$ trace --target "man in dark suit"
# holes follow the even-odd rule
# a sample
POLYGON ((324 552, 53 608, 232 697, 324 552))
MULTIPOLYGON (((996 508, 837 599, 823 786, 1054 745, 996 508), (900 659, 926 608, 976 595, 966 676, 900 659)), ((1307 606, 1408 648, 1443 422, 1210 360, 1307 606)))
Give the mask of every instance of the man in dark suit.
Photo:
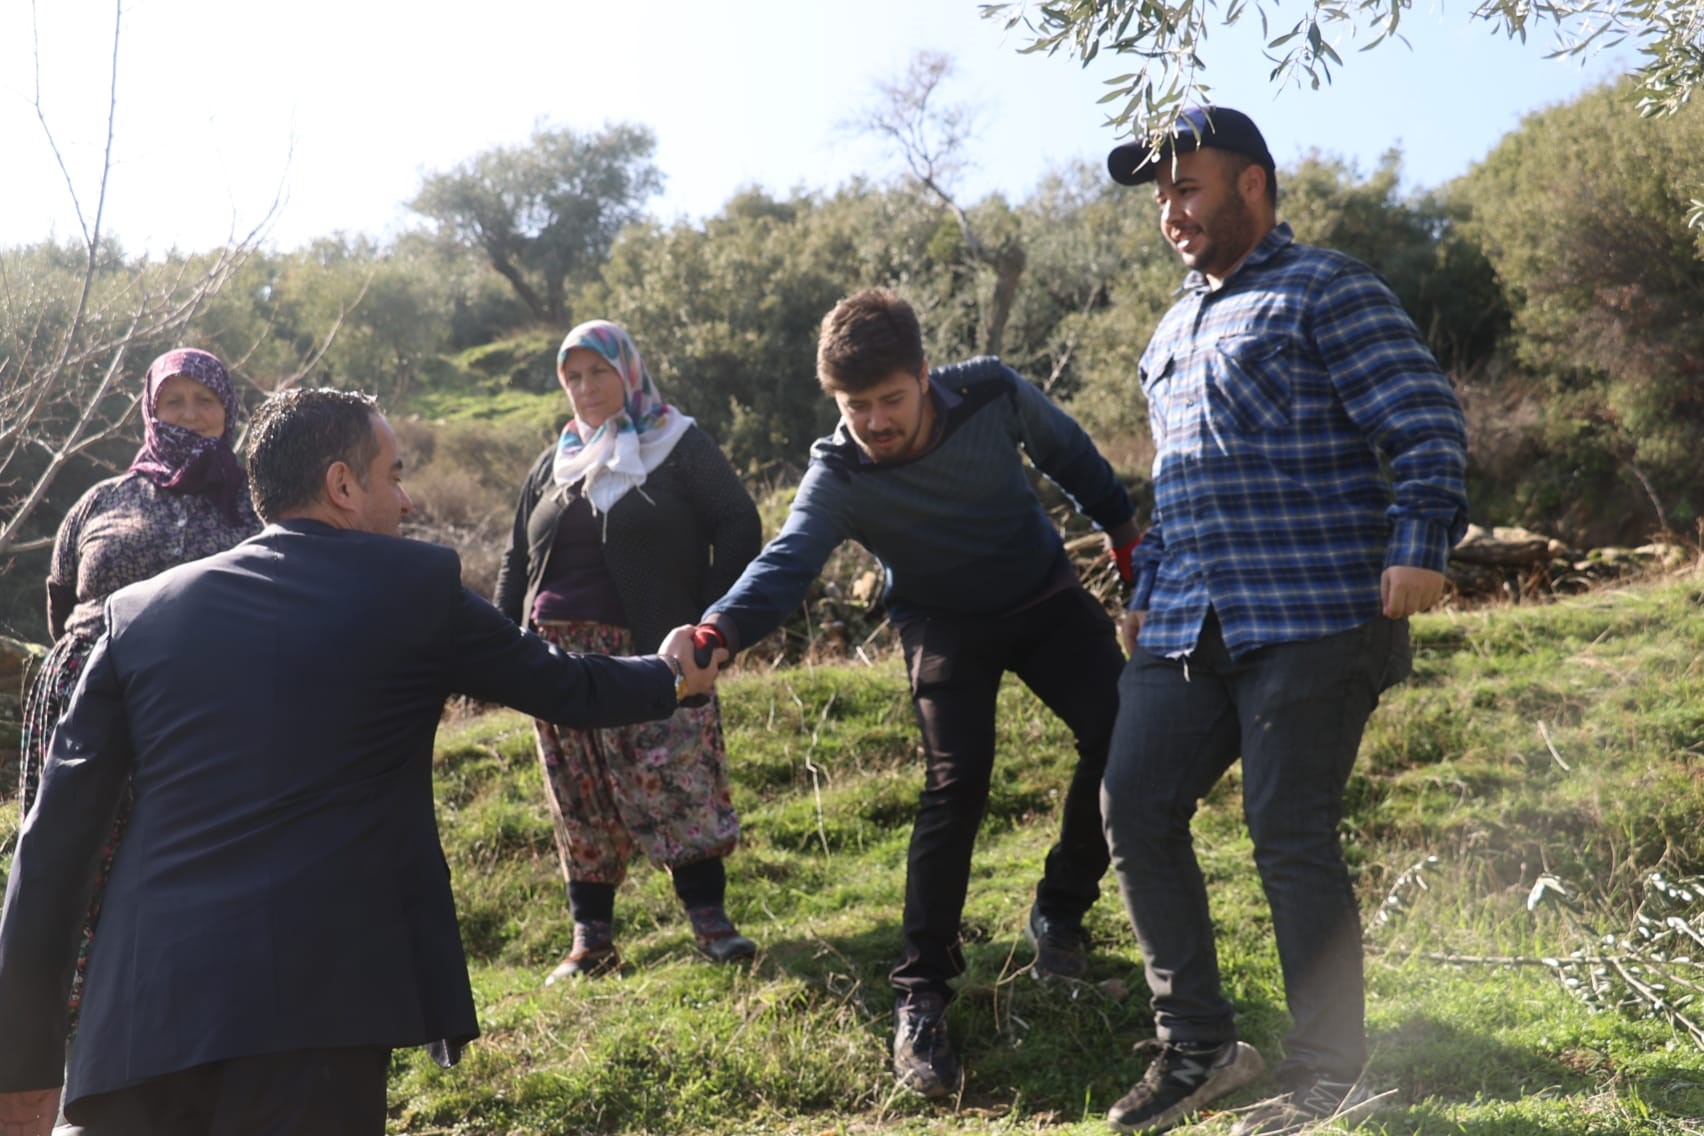
POLYGON ((462 586, 455 552, 394 535, 410 507, 393 432, 368 396, 302 389, 273 397, 257 413, 249 435, 250 490, 267 529, 238 547, 120 591, 109 600, 108 622, 53 742, 37 800, 23 828, 0 919, 0 1135, 48 1133, 64 1076, 66 1116, 89 1136, 383 1133, 388 1059, 393 1047, 429 1045, 446 1066, 478 1031, 435 814, 430 769, 434 734, 446 697, 457 692, 581 728, 668 717, 680 699, 709 691, 716 669, 694 665, 689 628, 670 633, 657 657, 566 656, 531 636, 462 586), (64 1068, 67 992, 93 870, 120 793, 132 784, 135 806, 106 889, 68 1073, 64 1068))

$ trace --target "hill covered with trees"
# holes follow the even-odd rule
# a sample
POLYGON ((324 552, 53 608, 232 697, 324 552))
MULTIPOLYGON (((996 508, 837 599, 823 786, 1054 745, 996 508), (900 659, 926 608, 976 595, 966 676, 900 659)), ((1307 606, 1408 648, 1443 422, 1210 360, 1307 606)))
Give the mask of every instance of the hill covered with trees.
MULTIPOLYGON (((910 154, 912 176, 783 196, 744 192, 706 220, 660 224, 643 213, 661 178, 648 130, 615 125, 593 135, 541 128, 529 145, 488 151, 421 181, 418 228, 388 241, 336 234, 289 252, 249 243, 197 256, 129 257, 113 240, 0 249, 0 558, 4 633, 40 639, 41 552, 70 501, 132 452, 139 373, 155 352, 182 342, 207 347, 231 362, 252 401, 285 384, 316 383, 375 391, 406 428, 422 533, 464 545, 478 583, 526 462, 550 437, 566 411, 553 374, 554 345, 571 322, 604 316, 629 327, 668 398, 699 419, 761 491, 786 486, 833 415, 813 382, 815 323, 841 294, 876 283, 897 287, 920 309, 932 359, 948 361, 992 349, 1076 413, 1139 492, 1150 450, 1134 363, 1182 275, 1145 195, 1115 188, 1095 166, 1055 170, 1025 200, 956 201, 935 173, 941 155, 910 154)), ((1471 414, 1474 514, 1482 523, 1526 525, 1576 544, 1636 543, 1656 531, 1694 536, 1704 481, 1704 263, 1687 217, 1692 188, 1704 181, 1704 110, 1642 120, 1630 112, 1631 89, 1608 87, 1530 117, 1469 173, 1447 185, 1406 192, 1397 151, 1367 172, 1322 152, 1280 170, 1281 212, 1302 240, 1344 248, 1385 274, 1453 377, 1471 414)))

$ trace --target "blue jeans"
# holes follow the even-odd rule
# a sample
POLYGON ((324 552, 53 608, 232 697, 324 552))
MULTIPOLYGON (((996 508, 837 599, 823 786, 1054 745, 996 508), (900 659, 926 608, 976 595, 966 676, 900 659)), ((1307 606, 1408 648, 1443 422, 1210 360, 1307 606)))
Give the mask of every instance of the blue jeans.
POLYGON ((1233 660, 1210 613, 1193 653, 1173 660, 1136 650, 1119 679, 1120 708, 1103 785, 1102 808, 1114 872, 1144 956, 1160 1040, 1206 1043, 1235 1038, 1234 1009, 1223 995, 1206 888, 1195 855, 1189 826, 1200 801, 1240 756, 1243 764, 1244 812, 1272 917, 1292 1025, 1278 1079, 1293 1082, 1315 1077, 1354 1080, 1366 1061, 1360 916, 1338 840, 1343 795, 1365 724, 1383 689, 1407 675, 1409 656, 1407 623, 1380 619, 1323 639, 1269 646, 1233 660))

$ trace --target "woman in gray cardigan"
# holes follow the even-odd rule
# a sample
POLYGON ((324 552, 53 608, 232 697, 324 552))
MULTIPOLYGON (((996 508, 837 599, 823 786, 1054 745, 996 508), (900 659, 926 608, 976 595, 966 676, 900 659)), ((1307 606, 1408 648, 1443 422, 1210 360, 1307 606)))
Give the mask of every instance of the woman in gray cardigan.
MULTIPOLYGON (((495 602, 508 616, 566 650, 624 655, 651 651, 671 627, 692 622, 735 581, 761 545, 760 523, 753 500, 716 444, 683 413, 662 401, 628 333, 613 323, 592 320, 571 330, 558 351, 558 375, 575 413, 556 444, 540 457, 521 491, 510 542, 500 569, 495 602)), ((701 950, 715 962, 751 958, 756 946, 737 931, 726 912, 723 857, 738 844, 738 819, 730 798, 718 705, 713 698, 706 706, 680 709, 669 720, 616 729, 581 731, 536 721, 538 748, 574 925, 573 948, 545 981, 610 973, 621 965, 613 936, 614 895, 636 850, 670 871, 701 950)))

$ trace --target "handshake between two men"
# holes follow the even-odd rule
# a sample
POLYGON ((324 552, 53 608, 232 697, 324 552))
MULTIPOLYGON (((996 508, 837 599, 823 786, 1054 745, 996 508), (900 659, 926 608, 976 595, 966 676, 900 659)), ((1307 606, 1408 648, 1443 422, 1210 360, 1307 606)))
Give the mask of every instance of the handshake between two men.
POLYGON ((731 659, 721 633, 708 624, 677 626, 666 636, 657 653, 676 669, 676 702, 688 706, 699 706, 707 702, 722 668, 731 659))

